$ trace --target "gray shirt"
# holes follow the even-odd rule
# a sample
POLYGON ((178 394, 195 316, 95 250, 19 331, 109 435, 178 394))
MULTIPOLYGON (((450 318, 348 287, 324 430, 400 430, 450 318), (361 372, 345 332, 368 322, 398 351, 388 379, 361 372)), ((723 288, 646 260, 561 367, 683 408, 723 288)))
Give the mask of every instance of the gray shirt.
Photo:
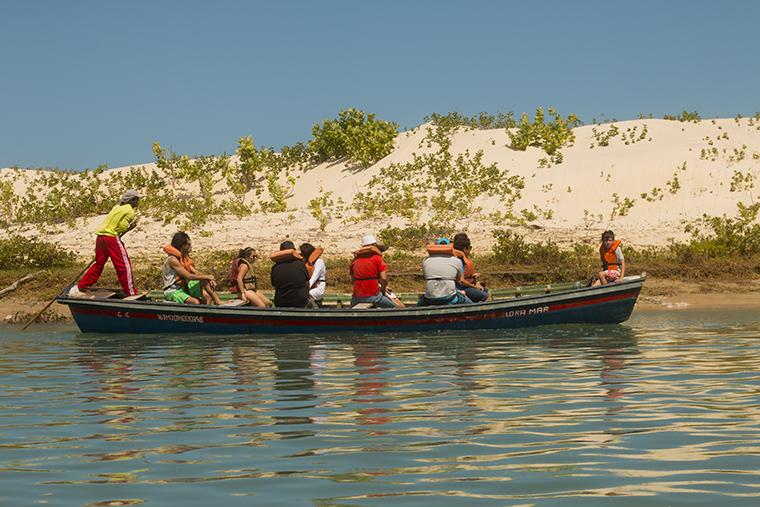
POLYGON ((456 291, 456 286, 455 282, 459 275, 463 273, 461 262, 456 257, 432 256, 423 260, 422 267, 426 285, 425 296, 428 298, 442 298, 452 296, 456 291))

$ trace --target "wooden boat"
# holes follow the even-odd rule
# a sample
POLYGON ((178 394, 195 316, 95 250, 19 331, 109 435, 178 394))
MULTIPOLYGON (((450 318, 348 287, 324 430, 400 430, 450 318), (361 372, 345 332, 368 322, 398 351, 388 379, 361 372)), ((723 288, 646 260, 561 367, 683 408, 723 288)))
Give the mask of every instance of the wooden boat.
POLYGON ((81 332, 118 333, 181 333, 258 334, 425 331, 474 329, 504 329, 551 324, 576 323, 621 323, 630 317, 646 275, 628 276, 619 283, 596 287, 582 287, 580 282, 566 284, 513 290, 511 296, 485 303, 428 307, 413 306, 401 309, 326 308, 316 309, 276 308, 257 308, 249 306, 229 306, 187 305, 155 300, 125 300, 112 297, 83 299, 58 296, 57 302, 68 306, 81 332))

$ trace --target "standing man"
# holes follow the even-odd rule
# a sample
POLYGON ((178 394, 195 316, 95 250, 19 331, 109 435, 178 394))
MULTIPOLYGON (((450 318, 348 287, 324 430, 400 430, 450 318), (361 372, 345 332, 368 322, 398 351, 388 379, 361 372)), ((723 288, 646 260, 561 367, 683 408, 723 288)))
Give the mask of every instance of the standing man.
POLYGON ((84 292, 97 282, 101 275, 106 262, 111 258, 121 286, 127 297, 138 293, 134 285, 130 260, 124 245, 120 238, 125 233, 135 227, 137 223, 135 211, 142 196, 137 190, 128 190, 121 195, 120 203, 114 206, 96 233, 95 261, 82 278, 77 285, 72 286, 68 293, 70 297, 84 297, 84 292))

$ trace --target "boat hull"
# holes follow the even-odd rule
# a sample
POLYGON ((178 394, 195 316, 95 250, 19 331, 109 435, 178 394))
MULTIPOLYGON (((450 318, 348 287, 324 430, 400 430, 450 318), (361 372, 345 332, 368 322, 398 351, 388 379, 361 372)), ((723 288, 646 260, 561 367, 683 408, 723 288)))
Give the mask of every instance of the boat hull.
POLYGON ((627 320, 631 314, 644 281, 644 277, 631 277, 622 283, 600 287, 575 289, 562 292, 467 305, 456 305, 441 307, 414 307, 402 309, 293 309, 184 305, 172 303, 116 300, 112 299, 94 300, 59 297, 58 302, 69 306, 75 321, 82 332, 114 333, 180 333, 259 334, 360 332, 390 332, 489 329, 503 329, 565 323, 618 323, 627 320))

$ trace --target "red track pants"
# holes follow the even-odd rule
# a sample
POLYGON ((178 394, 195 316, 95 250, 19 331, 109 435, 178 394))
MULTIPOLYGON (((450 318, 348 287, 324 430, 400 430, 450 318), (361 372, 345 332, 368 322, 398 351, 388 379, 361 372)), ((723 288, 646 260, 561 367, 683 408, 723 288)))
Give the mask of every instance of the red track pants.
POLYGON ((137 294, 134 284, 132 275, 131 262, 123 243, 118 237, 101 235, 97 236, 95 252, 96 253, 95 262, 88 270, 78 284, 79 289, 85 290, 97 282, 101 275, 105 265, 109 258, 112 261, 120 283, 124 291, 128 296, 137 294))

